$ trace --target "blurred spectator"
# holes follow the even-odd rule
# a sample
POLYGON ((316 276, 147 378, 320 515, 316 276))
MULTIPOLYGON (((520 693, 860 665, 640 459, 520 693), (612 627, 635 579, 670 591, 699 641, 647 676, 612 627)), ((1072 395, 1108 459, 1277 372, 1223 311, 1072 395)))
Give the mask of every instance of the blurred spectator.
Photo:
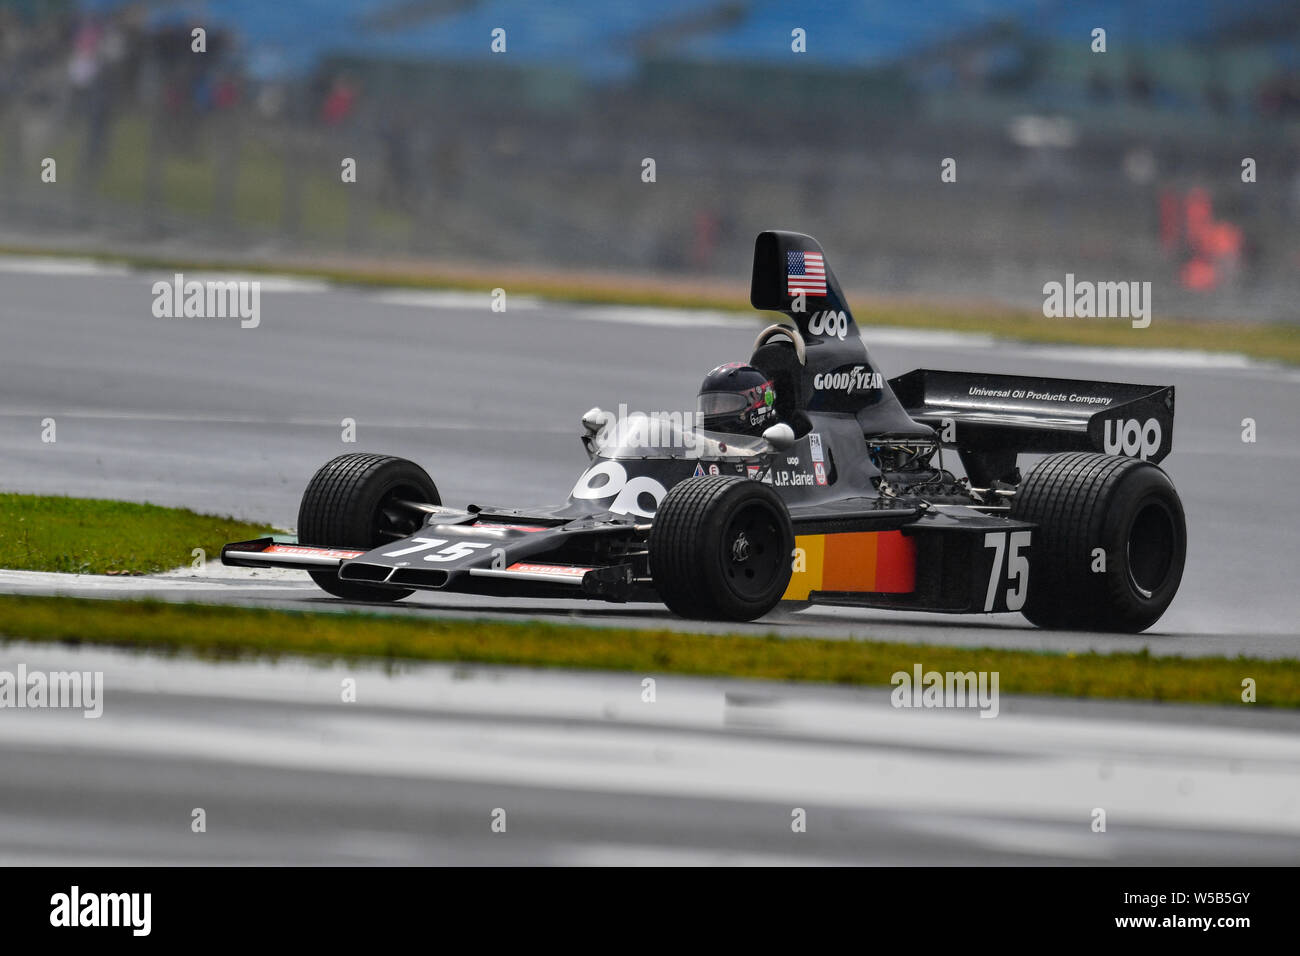
POLYGON ((1153 87, 1150 75, 1143 64, 1135 60, 1129 62, 1125 83, 1126 93, 1129 99, 1141 105, 1148 105, 1152 97, 1153 87))
POLYGON ((1206 85, 1204 91, 1204 96, 1206 104, 1212 112, 1219 116, 1227 116, 1231 110, 1232 101, 1228 91, 1221 81, 1216 78, 1209 81, 1206 85))
POLYGON ((1113 99, 1114 91, 1109 78, 1101 70, 1093 69, 1089 75, 1087 87, 1089 97, 1095 104, 1109 104, 1113 99))
POLYGON ((349 119, 354 110, 358 96, 358 92, 355 82, 346 73, 336 76, 321 106, 320 115, 321 122, 328 127, 338 127, 349 119))
POLYGON ((1268 79, 1261 85, 1257 97, 1258 108, 1263 115, 1274 119, 1284 119, 1300 115, 1300 73, 1294 70, 1285 70, 1268 79))
POLYGON ((1185 288, 1198 292, 1209 292, 1232 283, 1240 272, 1242 256, 1246 245, 1242 229, 1233 223, 1215 219, 1211 197, 1205 189, 1197 187, 1189 190, 1179 203, 1171 192, 1167 191, 1161 196, 1161 238, 1166 250, 1178 246, 1184 259, 1179 271, 1179 278, 1185 288), (1176 243, 1172 240, 1176 234, 1181 241, 1176 243), (1181 211, 1181 222, 1176 218, 1181 211))

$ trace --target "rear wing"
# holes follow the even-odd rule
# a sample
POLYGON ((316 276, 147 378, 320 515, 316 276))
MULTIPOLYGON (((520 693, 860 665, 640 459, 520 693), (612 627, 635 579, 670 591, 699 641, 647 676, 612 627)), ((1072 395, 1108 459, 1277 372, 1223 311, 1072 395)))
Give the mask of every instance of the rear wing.
POLYGON ((891 387, 911 418, 936 428, 943 443, 974 454, 1045 453, 1076 450, 1101 452, 1159 462, 1172 450, 1174 402, 1174 387, 918 369, 890 380, 891 387))

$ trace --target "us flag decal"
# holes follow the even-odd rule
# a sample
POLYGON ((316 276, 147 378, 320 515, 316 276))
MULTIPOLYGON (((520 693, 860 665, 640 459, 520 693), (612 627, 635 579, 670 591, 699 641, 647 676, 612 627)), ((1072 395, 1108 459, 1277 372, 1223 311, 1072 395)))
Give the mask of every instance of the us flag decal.
POLYGON ((787 251, 787 264, 788 296, 801 292, 810 295, 824 296, 827 292, 823 254, 819 252, 787 251))

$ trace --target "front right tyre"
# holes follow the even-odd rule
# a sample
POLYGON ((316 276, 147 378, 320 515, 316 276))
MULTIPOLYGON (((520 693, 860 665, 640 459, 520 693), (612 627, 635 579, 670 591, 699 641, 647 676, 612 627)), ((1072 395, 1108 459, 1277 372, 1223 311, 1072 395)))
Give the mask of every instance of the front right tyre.
MULTIPOLYGON (((411 535, 423 526, 425 514, 411 504, 442 504, 435 483, 421 467, 405 459, 380 455, 351 453, 339 456, 324 464, 311 479, 302 497, 298 519, 298 542, 305 544, 367 550, 411 535)), ((316 584, 328 593, 347 601, 394 602, 414 592, 408 589, 382 587, 340 580, 335 569, 308 572, 316 584)))

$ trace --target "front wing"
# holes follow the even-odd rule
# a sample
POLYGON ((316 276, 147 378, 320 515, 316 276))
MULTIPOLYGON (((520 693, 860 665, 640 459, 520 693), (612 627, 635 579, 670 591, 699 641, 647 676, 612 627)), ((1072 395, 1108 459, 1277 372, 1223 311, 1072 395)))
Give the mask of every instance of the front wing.
POLYGON ((627 521, 586 519, 550 524, 489 520, 472 513, 450 513, 446 523, 428 524, 415 535, 369 550, 277 542, 269 537, 225 545, 222 552, 222 564, 247 567, 279 567, 313 571, 335 571, 341 580, 383 588, 480 593, 505 596, 578 597, 631 600, 637 587, 631 562, 616 559, 623 541, 636 533, 633 525, 627 521))

